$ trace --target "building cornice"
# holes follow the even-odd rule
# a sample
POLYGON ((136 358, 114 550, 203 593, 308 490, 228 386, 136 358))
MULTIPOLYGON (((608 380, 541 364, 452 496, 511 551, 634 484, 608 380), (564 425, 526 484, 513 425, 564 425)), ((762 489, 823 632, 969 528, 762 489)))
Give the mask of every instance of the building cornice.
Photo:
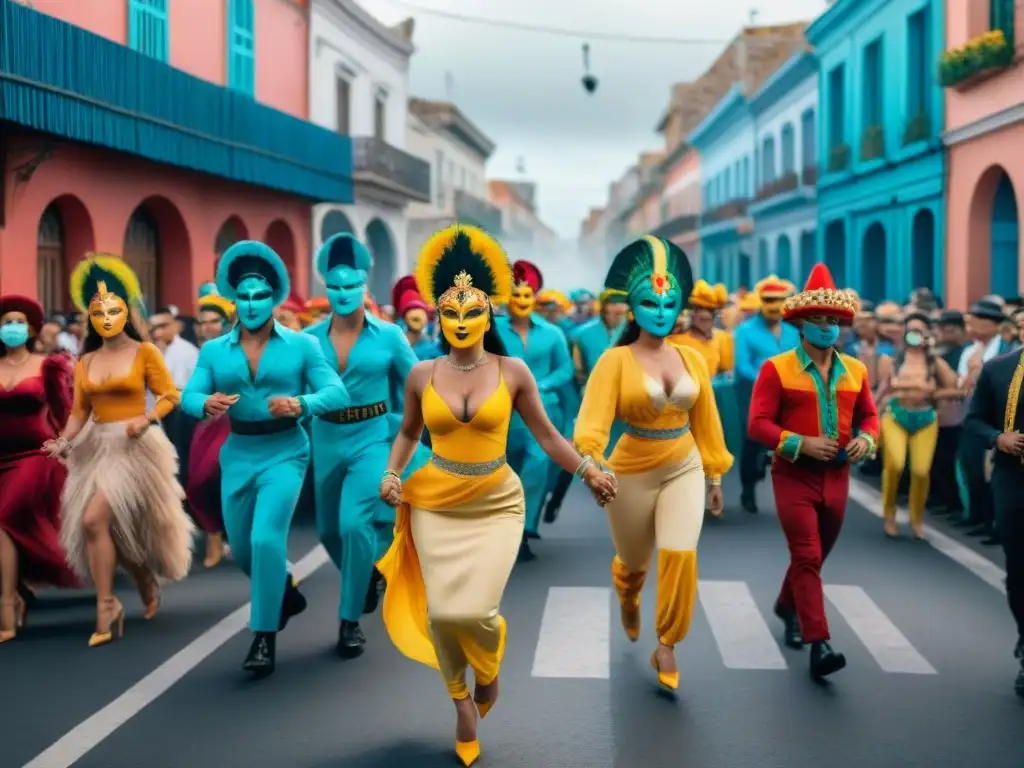
POLYGON ((382 23, 366 11, 353 0, 314 0, 314 9, 326 9, 342 21, 341 28, 345 27, 345 22, 353 22, 357 27, 383 46, 391 53, 408 60, 415 51, 415 45, 410 41, 404 39, 397 35, 394 30, 382 23))
POLYGON ((994 113, 961 127, 947 131, 942 136, 942 143, 947 146, 953 146, 967 142, 1016 124, 1024 123, 1024 104, 1019 104, 998 112, 994 113))
POLYGON ((839 27, 847 21, 858 5, 862 4, 862 0, 836 0, 830 8, 817 17, 805 31, 805 36, 812 46, 819 47, 826 37, 836 32, 839 27))
POLYGON ((741 86, 737 83, 730 89, 701 122, 689 135, 688 141, 702 151, 708 147, 741 117, 749 115, 746 101, 741 86))
POLYGON ((818 66, 817 59, 811 52, 801 51, 793 56, 769 78, 761 88, 747 102, 751 112, 755 115, 762 114, 771 107, 785 99, 801 84, 816 74, 818 66))

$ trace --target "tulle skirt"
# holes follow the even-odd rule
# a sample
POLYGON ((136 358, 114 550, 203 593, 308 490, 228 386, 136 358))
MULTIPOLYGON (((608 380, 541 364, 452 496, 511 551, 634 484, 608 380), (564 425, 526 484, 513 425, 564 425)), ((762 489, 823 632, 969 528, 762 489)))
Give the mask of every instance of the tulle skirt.
POLYGON ((63 517, 61 529, 61 542, 70 565, 84 580, 89 577, 84 520, 86 509, 97 492, 103 493, 110 506, 113 539, 121 561, 143 567, 162 580, 181 580, 187 576, 191 565, 194 525, 182 507, 184 492, 177 479, 178 461, 174 447, 160 428, 150 428, 136 439, 128 438, 125 422, 98 423, 90 422, 74 441, 68 460, 68 474, 62 497, 63 517))

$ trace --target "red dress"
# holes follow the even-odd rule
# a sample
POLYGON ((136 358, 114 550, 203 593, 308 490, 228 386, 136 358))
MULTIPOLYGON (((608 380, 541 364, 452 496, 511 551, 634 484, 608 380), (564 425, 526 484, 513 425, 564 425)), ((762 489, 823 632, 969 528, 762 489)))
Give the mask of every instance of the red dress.
POLYGON ((62 463, 43 454, 40 449, 45 441, 55 438, 66 422, 71 409, 73 372, 70 360, 63 354, 49 356, 42 364, 40 376, 24 379, 8 391, 0 387, 0 489, 0 527, 12 540, 20 555, 20 577, 28 583, 64 587, 75 587, 81 584, 69 567, 59 541, 62 490, 67 470, 62 463))
POLYGON ((193 517, 201 529, 206 533, 224 533, 221 500, 221 484, 220 451, 230 432, 230 426, 228 417, 221 416, 216 418, 205 420, 198 425, 193 434, 189 456, 186 494, 193 517))

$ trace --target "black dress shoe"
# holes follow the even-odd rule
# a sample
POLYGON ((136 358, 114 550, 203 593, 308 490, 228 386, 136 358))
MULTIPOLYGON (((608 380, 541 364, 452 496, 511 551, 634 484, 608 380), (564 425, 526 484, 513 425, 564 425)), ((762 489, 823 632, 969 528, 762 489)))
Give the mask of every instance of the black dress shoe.
POLYGON ((775 615, 782 620, 784 627, 784 644, 791 649, 802 650, 804 644, 800 630, 798 618, 794 612, 785 610, 780 604, 776 603, 774 610, 775 615))
POLYGON ((274 672, 275 668, 276 644, 276 633, 264 632, 256 632, 242 668, 256 679, 265 678, 274 672))
POLYGON ((987 537, 982 539, 980 543, 985 546, 998 546, 1002 543, 1000 538, 997 534, 993 533, 987 537))
POLYGON ((1024 699, 1024 663, 1021 668, 1016 679, 1014 691, 1019 698, 1024 699))
POLYGON ((382 574, 374 567, 372 574, 366 597, 364 602, 363 615, 374 613, 378 607, 386 586, 382 574))
POLYGON ((528 537, 524 535, 517 558, 517 562, 529 562, 537 558, 536 556, 532 551, 529 545, 528 537))
POLYGON ((532 540, 539 540, 542 538, 539 532, 527 531, 525 534, 526 538, 532 540))
POLYGON ((366 639, 360 628, 358 622, 347 621, 342 620, 340 624, 339 633, 336 649, 337 655, 343 658, 355 658, 362 654, 366 643, 366 639))
POLYGON ((972 537, 978 538, 979 537, 987 537, 992 535, 992 530, 990 526, 986 525, 981 525, 973 529, 967 531, 966 535, 972 537))
POLYGON ((291 618, 303 612, 307 606, 307 600, 298 589, 294 581, 292 576, 288 573, 286 584, 285 594, 282 604, 280 623, 280 630, 284 630, 291 618))
POLYGON ((543 514, 543 521, 549 524, 554 523, 557 519, 560 509, 560 502, 556 504, 553 499, 549 499, 545 507, 543 514))
POLYGON ((821 681, 826 677, 846 667, 846 660, 844 655, 833 650, 828 641, 816 641, 811 644, 810 665, 810 673, 812 678, 817 681, 821 681))
POLYGON ((759 510, 753 495, 745 494, 741 496, 741 506, 744 511, 753 514, 757 514, 759 510))

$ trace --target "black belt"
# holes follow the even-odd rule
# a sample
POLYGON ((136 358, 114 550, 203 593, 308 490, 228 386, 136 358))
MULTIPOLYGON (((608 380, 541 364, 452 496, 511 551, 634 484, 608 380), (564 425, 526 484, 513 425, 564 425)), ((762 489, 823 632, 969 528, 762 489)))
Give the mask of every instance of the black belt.
POLYGON ((318 416, 323 420, 335 424, 351 424, 366 421, 386 414, 389 410, 387 401, 380 402, 368 405, 356 406, 329 412, 318 416))
POLYGON ((290 417, 262 420, 250 421, 233 419, 229 417, 230 432, 245 436, 268 435, 281 433, 297 427, 299 422, 297 418, 290 417))

